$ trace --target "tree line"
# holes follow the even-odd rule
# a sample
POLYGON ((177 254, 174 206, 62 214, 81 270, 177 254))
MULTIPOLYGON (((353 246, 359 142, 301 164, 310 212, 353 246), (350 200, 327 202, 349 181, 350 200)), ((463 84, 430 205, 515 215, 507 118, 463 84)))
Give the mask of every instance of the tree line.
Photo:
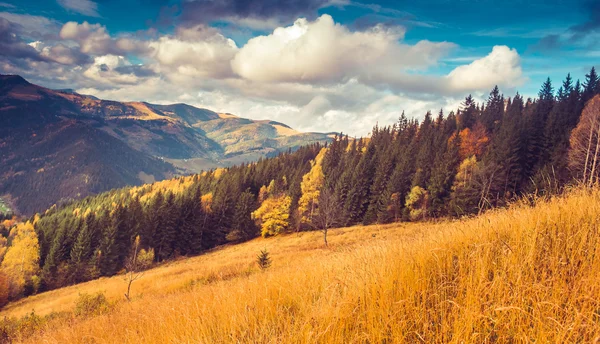
POLYGON ((470 94, 455 113, 427 113, 421 122, 403 115, 391 126, 375 126, 370 137, 357 139, 339 134, 329 145, 313 144, 256 162, 137 187, 118 189, 50 209, 22 223, 0 228, 0 282, 9 284, 7 299, 14 299, 34 293, 126 271, 129 257, 140 249, 153 253, 152 258, 158 263, 179 256, 195 255, 220 245, 247 240, 260 235, 269 236, 288 231, 322 230, 327 244, 327 229, 336 227, 476 214, 489 208, 504 205, 517 198, 530 193, 549 194, 558 192, 575 178, 597 179, 596 159, 598 155, 600 119, 588 106, 584 112, 585 121, 579 119, 586 103, 600 105, 600 98, 591 99, 600 92, 600 82, 593 67, 582 84, 568 75, 556 92, 550 78, 543 84, 536 99, 525 99, 517 93, 513 98, 504 97, 496 86, 483 103, 477 103, 470 94))

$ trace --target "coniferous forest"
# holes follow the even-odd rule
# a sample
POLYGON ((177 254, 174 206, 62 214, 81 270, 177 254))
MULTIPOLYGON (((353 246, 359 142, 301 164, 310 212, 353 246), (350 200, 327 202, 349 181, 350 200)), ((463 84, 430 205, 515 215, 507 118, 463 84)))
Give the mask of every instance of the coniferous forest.
POLYGON ((557 86, 548 79, 541 87, 537 99, 525 99, 519 94, 506 98, 496 86, 482 104, 469 95, 455 112, 427 113, 421 122, 403 115, 391 126, 375 126, 369 138, 354 138, 339 134, 329 145, 314 144, 256 162, 137 187, 118 189, 48 210, 33 217, 11 236, 7 230, 0 230, 0 259, 14 258, 19 243, 36 234, 38 256, 33 255, 33 264, 11 289, 11 299, 100 277, 114 275, 124 270, 133 245, 138 237, 142 249, 153 253, 155 263, 183 256, 195 255, 220 245, 247 240, 260 235, 269 236, 288 231, 323 230, 335 227, 473 215, 494 207, 503 206, 526 195, 545 195, 554 194, 581 177, 569 164, 571 131, 577 126, 585 104, 600 92, 600 82, 593 68, 583 82, 575 81, 569 75, 557 86))

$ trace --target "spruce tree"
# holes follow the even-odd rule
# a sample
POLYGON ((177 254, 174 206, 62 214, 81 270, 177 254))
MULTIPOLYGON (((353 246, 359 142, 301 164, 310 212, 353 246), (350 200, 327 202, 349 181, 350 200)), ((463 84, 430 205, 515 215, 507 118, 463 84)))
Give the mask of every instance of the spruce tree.
POLYGON ((485 109, 482 113, 481 117, 481 121, 484 126, 488 132, 492 133, 496 132, 499 127, 504 114, 504 97, 500 93, 498 86, 495 86, 490 93, 486 104, 485 109))
POLYGON ((582 100, 584 104, 590 99, 596 95, 596 94, 600 94, 600 79, 596 72, 595 67, 592 67, 590 71, 586 76, 585 81, 583 85, 583 89, 582 100))
POLYGON ((72 274, 74 282, 79 282, 84 280, 88 277, 86 275, 87 266, 89 259, 92 253, 91 240, 91 234, 87 225, 84 225, 82 229, 81 229, 70 253, 72 274))
POLYGON ((168 192, 165 196, 165 199, 162 205, 159 209, 159 216, 161 220, 159 227, 157 229, 155 236, 155 251, 158 261, 162 261, 170 258, 174 251, 174 247, 176 236, 176 231, 177 231, 175 219, 176 212, 175 211, 175 197, 172 192, 168 192))
POLYGON ((462 108, 460 112, 460 115, 458 119, 459 125, 460 130, 467 128, 471 128, 475 123, 477 119, 478 113, 477 115, 476 103, 472 95, 468 95, 465 99, 462 104, 462 108))
POLYGON ((251 219, 251 214, 257 207, 254 195, 248 190, 247 190, 242 193, 237 201, 233 217, 233 228, 239 231, 242 240, 247 240, 256 237, 259 232, 254 221, 251 219))

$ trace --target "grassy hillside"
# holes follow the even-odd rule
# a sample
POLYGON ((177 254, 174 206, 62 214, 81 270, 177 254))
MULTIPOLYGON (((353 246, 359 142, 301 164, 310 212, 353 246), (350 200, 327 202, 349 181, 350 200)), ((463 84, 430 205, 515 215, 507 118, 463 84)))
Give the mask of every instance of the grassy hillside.
POLYGON ((600 234, 600 191, 575 190, 563 197, 538 202, 534 208, 520 203, 507 210, 494 210, 478 218, 446 222, 345 228, 330 231, 330 247, 323 247, 321 234, 316 232, 254 240, 240 245, 226 247, 196 258, 181 260, 151 270, 133 285, 133 302, 124 302, 125 283, 122 276, 98 280, 34 296, 9 305, 0 316, 20 317, 34 310, 40 317, 21 328, 35 330, 27 342, 64 343, 213 343, 232 342, 255 343, 416 343, 453 342, 473 343, 496 342, 592 342, 600 333, 600 234), (111 305, 106 312, 95 316, 75 316, 71 313, 79 293, 92 293, 103 290, 111 305), (263 247, 271 252, 273 266, 262 273, 253 262, 263 247))

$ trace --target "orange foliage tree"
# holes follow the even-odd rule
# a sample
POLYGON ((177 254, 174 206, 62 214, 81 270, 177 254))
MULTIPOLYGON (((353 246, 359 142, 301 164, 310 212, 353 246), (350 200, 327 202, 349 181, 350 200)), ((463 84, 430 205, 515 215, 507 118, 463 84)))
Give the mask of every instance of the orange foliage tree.
POLYGON ((460 143, 459 152, 461 160, 474 156, 478 158, 484 153, 487 146, 489 142, 489 138, 486 129, 479 121, 473 126, 473 130, 466 128, 459 132, 460 143))

